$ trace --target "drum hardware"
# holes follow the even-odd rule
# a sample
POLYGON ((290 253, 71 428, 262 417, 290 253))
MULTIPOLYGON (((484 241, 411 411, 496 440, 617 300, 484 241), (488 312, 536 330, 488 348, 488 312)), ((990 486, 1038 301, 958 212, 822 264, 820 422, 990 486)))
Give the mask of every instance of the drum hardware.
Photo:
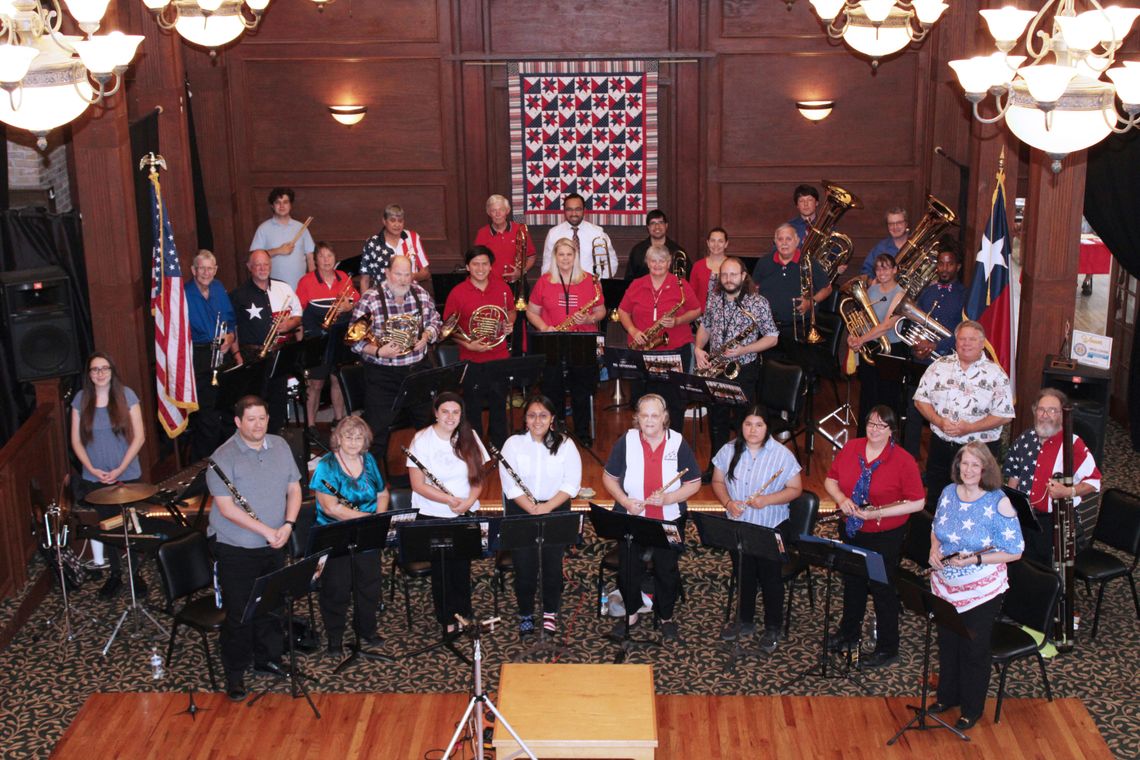
MULTIPOLYGON (((59 629, 61 637, 60 643, 65 646, 72 643, 78 644, 77 634, 84 624, 75 622, 75 618, 87 618, 78 610, 73 610, 70 605, 69 584, 79 588, 87 577, 87 571, 80 559, 70 548, 70 529, 71 511, 66 499, 68 484, 66 479, 61 487, 59 500, 51 503, 43 512, 41 520, 33 514, 33 533, 43 533, 39 538, 41 548, 50 555, 58 580, 63 601, 62 620, 56 620, 55 616, 50 617, 44 622, 45 627, 55 627, 59 629)), ((38 512, 39 507, 35 507, 33 512, 38 512)))

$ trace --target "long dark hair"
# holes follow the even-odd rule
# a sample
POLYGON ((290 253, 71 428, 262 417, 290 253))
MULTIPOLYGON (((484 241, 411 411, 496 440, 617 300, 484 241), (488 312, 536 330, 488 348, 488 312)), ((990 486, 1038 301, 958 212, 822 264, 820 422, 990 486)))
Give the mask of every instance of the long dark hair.
POLYGON ((465 415, 465 407, 463 399, 458 393, 449 391, 437 394, 432 403, 433 412, 437 411, 446 402, 456 402, 460 408, 460 423, 452 433, 450 440, 453 451, 457 457, 464 461, 467 466, 469 483, 472 487, 480 485, 484 478, 483 462, 482 455, 473 430, 465 415))
POLYGON ((551 455, 556 455, 560 447, 567 438, 561 427, 554 402, 548 397, 544 395, 534 395, 527 402, 524 409, 524 417, 530 406, 537 404, 545 408, 552 417, 552 424, 541 441, 551 455))
POLYGON ((761 444, 762 446, 767 443, 771 436, 771 432, 767 421, 769 414, 767 408, 760 404, 754 404, 747 409, 744 414, 734 442, 733 458, 730 463, 727 475, 727 480, 735 480, 735 469, 747 445, 744 438, 743 429, 744 421, 750 416, 758 416, 764 420, 766 429, 765 436, 761 444))
POLYGON ((86 359, 82 390, 83 396, 79 417, 81 443, 86 444, 91 442, 93 435, 92 429, 97 400, 97 393, 91 377, 90 367, 93 360, 100 358, 106 360, 111 369, 111 378, 107 410, 113 432, 117 436, 128 438, 131 430, 130 413, 125 394, 114 363, 109 356, 102 352, 94 352, 86 359))

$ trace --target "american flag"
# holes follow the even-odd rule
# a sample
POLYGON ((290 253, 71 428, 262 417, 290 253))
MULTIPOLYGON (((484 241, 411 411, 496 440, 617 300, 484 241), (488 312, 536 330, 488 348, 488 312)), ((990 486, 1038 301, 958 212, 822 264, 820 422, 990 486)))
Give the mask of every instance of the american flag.
POLYGON ((181 275, 180 265, 170 224, 165 214, 157 171, 152 167, 149 177, 153 240, 151 306, 155 322, 155 349, 158 417, 168 436, 173 438, 182 433, 187 424, 189 414, 198 409, 197 394, 193 366, 191 337, 181 275))

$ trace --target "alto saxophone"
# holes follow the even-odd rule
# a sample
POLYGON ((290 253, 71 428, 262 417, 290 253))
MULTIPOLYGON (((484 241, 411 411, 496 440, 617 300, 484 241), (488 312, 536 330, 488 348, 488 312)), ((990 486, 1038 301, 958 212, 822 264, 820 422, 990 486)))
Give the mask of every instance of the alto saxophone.
POLYGON ((668 344, 668 335, 665 331, 664 320, 675 316, 685 303, 684 285, 681 277, 676 277, 681 296, 680 301, 649 327, 643 334, 644 341, 641 349, 647 351, 668 344))
POLYGON ((593 277, 593 281, 595 289, 595 293, 594 297, 591 301, 570 314, 560 323, 552 328, 555 331, 563 332, 573 330, 577 322, 578 317, 588 315, 596 305, 602 301, 603 295, 599 277, 593 277))
POLYGON ((722 375, 728 379, 735 379, 739 374, 740 366, 737 361, 726 356, 727 351, 745 342, 746 338, 754 331, 759 329, 759 323, 756 317, 740 305, 739 309, 752 323, 731 339, 723 344, 718 352, 710 354, 708 358, 709 366, 703 369, 697 369, 695 373, 699 376, 707 378, 714 378, 722 375))

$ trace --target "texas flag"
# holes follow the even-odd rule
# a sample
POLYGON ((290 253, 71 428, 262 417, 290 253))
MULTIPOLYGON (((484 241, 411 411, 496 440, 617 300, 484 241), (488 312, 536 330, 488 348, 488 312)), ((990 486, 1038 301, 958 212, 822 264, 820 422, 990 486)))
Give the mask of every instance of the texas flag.
POLYGON ((998 170, 991 212, 976 260, 973 280, 963 308, 964 318, 976 321, 983 325, 987 339, 986 348, 992 359, 1001 365, 1013 383, 1014 358, 1016 354, 1016 339, 1010 264, 1011 244, 1007 219, 1003 168, 998 170))

